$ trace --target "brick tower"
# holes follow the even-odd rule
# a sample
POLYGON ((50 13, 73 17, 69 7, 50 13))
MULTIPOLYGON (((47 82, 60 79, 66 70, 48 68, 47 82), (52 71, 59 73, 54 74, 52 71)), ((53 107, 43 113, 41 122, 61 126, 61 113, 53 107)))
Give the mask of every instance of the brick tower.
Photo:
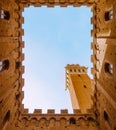
POLYGON ((92 81, 89 77, 87 73, 87 69, 86 67, 82 67, 77 64, 78 65, 71 64, 73 65, 67 65, 66 68, 66 86, 68 89, 69 90, 72 103, 73 110, 74 109, 76 109, 81 108, 79 109, 83 112, 81 113, 86 113, 88 108, 89 109, 92 108, 93 103, 92 101, 92 97, 94 93, 94 87, 92 83, 92 81))

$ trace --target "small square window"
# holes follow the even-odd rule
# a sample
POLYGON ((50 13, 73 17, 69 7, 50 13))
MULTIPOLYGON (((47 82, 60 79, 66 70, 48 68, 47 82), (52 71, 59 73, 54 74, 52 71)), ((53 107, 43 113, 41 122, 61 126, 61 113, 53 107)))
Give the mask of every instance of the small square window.
POLYGON ((10 19, 10 15, 9 11, 1 10, 0 11, 0 19, 10 20, 8 19, 10 19))
POLYGON ((105 72, 110 73, 108 74, 113 74, 113 65, 109 63, 105 63, 105 72))
POLYGON ((106 11, 105 14, 105 21, 108 21, 113 19, 113 10, 109 10, 111 11, 106 11))

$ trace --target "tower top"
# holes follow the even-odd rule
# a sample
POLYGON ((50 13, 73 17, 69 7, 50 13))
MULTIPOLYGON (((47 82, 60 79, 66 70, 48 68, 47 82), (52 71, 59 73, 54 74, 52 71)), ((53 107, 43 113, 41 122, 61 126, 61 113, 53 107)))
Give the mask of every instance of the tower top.
POLYGON ((66 89, 69 85, 69 78, 70 74, 87 74, 87 70, 88 68, 84 66, 80 66, 79 64, 67 64, 66 68, 65 66, 66 76, 66 89))
POLYGON ((80 66, 79 64, 67 64, 66 68, 65 66, 66 70, 66 74, 70 74, 68 73, 73 74, 83 74, 87 73, 87 70, 88 68, 84 66, 80 66))

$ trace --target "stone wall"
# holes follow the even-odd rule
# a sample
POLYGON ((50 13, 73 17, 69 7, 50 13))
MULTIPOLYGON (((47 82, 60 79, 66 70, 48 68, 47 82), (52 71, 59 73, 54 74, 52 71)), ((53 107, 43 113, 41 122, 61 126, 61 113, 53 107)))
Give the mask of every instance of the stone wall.
POLYGON ((47 113, 42 113, 42 110, 40 109, 36 109, 34 112, 34 113, 29 114, 28 111, 28 109, 24 109, 24 111, 22 115, 17 123, 16 129, 18 130, 22 129, 23 130, 81 130, 79 129, 84 130, 99 130, 99 128, 97 122, 95 120, 95 116, 89 109, 87 114, 82 114, 80 110, 74 110, 74 113, 72 114, 68 113, 68 110, 60 110, 62 111, 58 114, 54 112, 56 111, 52 109, 49 109, 47 113))
POLYGON ((100 124, 102 130, 105 130, 106 128, 110 130, 112 129, 113 130, 116 128, 116 96, 116 71, 116 1, 110 0, 102 0, 98 2, 94 8, 93 11, 94 14, 92 19, 93 27, 92 35, 94 36, 93 43, 92 42, 93 55, 91 58, 91 59, 93 63, 93 67, 92 71, 94 76, 95 86, 94 107, 97 119, 100 124))
MULTIPOLYGON (((51 118, 47 118, 48 115, 44 116, 44 118, 38 114, 32 118, 33 114, 31 115, 27 113, 26 116, 22 108, 22 103, 23 95, 22 88, 24 84, 24 80, 22 79, 22 75, 24 72, 24 67, 22 66, 22 62, 24 59, 24 54, 22 53, 22 49, 24 46, 24 42, 22 41, 22 37, 24 33, 22 26, 24 19, 22 16, 22 11, 24 11, 24 8, 32 5, 36 7, 39 7, 43 5, 47 5, 48 7, 52 7, 57 5, 63 7, 67 7, 65 6, 71 5, 75 7, 79 7, 85 5, 92 8, 93 16, 91 22, 93 25, 93 29, 91 33, 93 40, 91 47, 93 51, 93 55, 91 57, 93 64, 92 72, 94 77, 95 92, 93 100, 94 100, 94 110, 93 114, 95 114, 96 118, 92 119, 89 122, 95 122, 90 124, 91 127, 87 128, 88 129, 94 129, 92 125, 96 125, 96 120, 98 124, 99 123, 101 130, 116 130, 116 70, 116 0, 54 0, 0 0, 0 129, 5 130, 28 129, 32 130, 37 129, 43 129, 40 122, 44 122, 46 124, 44 129, 48 129, 50 130, 59 128, 60 129, 72 129, 70 130, 79 129, 85 129, 85 128, 81 126, 81 122, 75 114, 71 117, 76 119, 76 124, 70 123, 70 116, 68 113, 64 115, 59 115, 63 117, 58 118, 56 114, 53 115, 53 121, 51 118), (48 125, 51 120, 57 124, 54 129, 54 123, 52 123, 52 127, 48 125), (69 118, 66 117, 69 116, 69 118), (80 126, 77 125, 80 124, 80 126)), ((87 118, 83 118, 82 122, 88 122, 88 120, 87 118)), ((82 117, 87 116, 83 115, 82 117)))

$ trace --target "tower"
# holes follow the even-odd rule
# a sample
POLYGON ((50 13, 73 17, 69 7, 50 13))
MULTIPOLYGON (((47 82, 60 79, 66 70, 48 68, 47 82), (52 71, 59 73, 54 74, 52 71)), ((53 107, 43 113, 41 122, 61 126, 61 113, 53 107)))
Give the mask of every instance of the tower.
POLYGON ((88 108, 89 110, 92 106, 92 101, 91 97, 93 94, 94 89, 92 84, 92 80, 89 77, 87 73, 87 68, 82 66, 82 68, 80 65, 76 64, 77 65, 71 64, 73 65, 67 65, 66 68, 66 86, 68 89, 70 93, 71 100, 73 109, 76 109, 81 108, 79 109, 83 112, 81 113, 86 113, 88 108))

